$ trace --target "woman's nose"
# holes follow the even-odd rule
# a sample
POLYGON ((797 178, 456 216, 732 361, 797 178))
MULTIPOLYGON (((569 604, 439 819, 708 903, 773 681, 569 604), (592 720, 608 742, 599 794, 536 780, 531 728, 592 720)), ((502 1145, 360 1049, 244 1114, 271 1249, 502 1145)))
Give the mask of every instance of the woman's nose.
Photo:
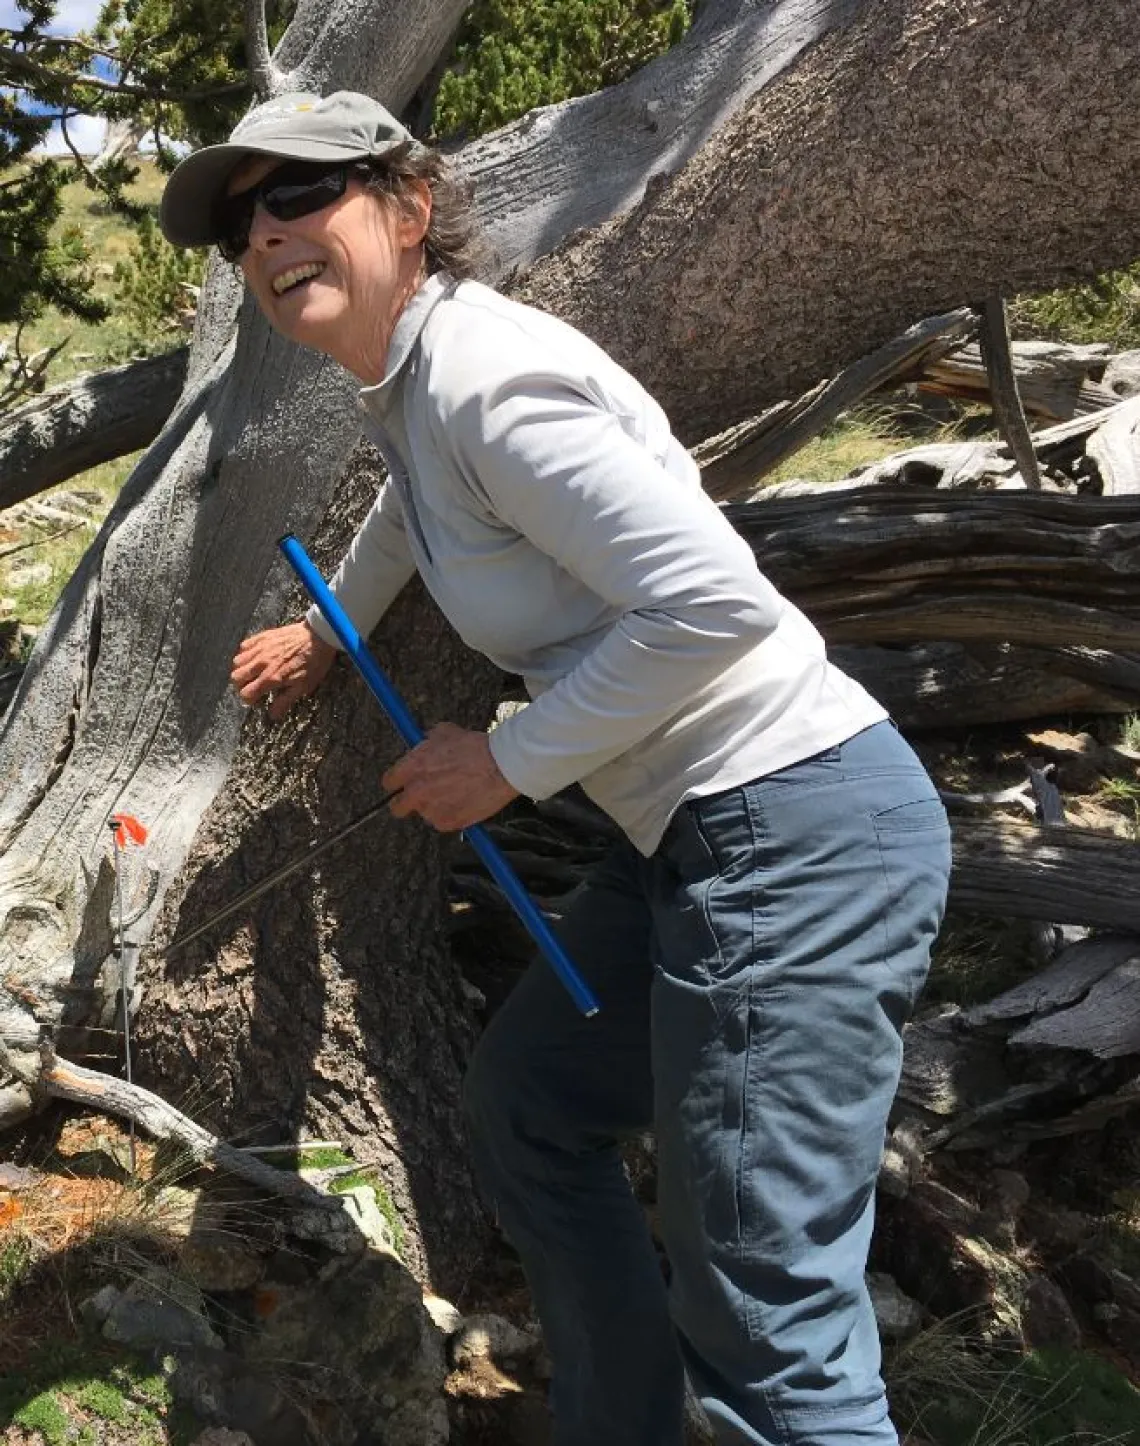
POLYGON ((250 224, 249 241, 250 246, 262 250, 268 250, 285 239, 285 234, 281 223, 273 217, 259 200, 255 205, 250 224))

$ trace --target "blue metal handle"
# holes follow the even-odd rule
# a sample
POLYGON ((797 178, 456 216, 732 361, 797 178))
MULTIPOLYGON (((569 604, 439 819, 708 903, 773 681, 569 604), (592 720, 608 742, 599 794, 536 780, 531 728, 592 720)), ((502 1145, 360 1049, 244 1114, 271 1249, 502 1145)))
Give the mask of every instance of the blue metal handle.
MULTIPOLYGON (((376 662, 347 613, 341 607, 297 538, 287 534, 277 544, 349 657, 409 748, 421 743, 425 736, 400 696, 376 662)), ((482 826, 475 825, 462 832, 500 888, 585 1017, 591 1017, 600 1010, 596 997, 578 972, 556 935, 521 883, 514 870, 482 826)))

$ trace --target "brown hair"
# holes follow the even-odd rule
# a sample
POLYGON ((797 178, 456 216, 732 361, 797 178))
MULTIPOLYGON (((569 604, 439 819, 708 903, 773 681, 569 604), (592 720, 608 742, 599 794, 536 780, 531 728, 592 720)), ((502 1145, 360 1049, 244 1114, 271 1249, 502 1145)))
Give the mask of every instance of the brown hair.
POLYGON ((386 153, 381 159, 369 162, 370 176, 365 186, 375 194, 395 200, 397 204, 405 204, 409 181, 419 180, 428 184, 432 199, 431 217, 424 242, 428 273, 445 270, 459 279, 478 277, 487 267, 491 255, 473 201, 473 188, 468 179, 455 170, 439 151, 415 142, 407 142, 386 153))

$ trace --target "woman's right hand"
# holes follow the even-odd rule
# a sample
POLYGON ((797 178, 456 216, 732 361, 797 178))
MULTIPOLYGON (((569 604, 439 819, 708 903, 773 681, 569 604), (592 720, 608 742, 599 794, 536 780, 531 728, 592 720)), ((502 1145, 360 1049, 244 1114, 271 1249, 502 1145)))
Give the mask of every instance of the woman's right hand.
POLYGON ((304 620, 257 633, 243 640, 233 660, 231 681, 241 701, 249 707, 268 699, 268 715, 275 720, 281 719, 294 703, 314 692, 327 675, 336 657, 337 649, 320 638, 304 620))

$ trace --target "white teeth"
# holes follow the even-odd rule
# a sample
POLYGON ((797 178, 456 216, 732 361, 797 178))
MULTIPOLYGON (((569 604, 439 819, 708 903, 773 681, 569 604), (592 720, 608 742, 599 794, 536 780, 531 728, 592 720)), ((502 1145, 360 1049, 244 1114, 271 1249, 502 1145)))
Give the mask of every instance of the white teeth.
POLYGON ((273 279, 272 286, 275 293, 279 296, 298 283, 320 274, 324 269, 323 264, 314 262, 293 268, 282 273, 273 279))

